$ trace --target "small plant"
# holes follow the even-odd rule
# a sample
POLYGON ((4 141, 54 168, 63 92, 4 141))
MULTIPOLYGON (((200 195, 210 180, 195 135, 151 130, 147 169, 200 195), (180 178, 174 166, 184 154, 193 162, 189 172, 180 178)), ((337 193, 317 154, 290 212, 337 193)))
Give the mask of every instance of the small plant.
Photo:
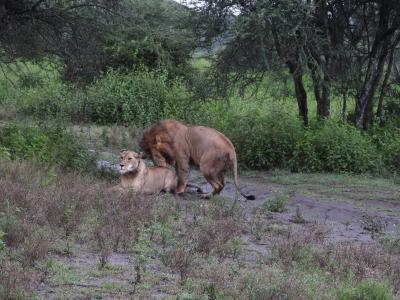
POLYGON ((135 278, 135 284, 141 283, 142 279, 142 275, 146 270, 146 265, 148 261, 147 254, 148 251, 149 253, 150 248, 148 244, 149 242, 149 231, 143 228, 139 228, 138 231, 139 232, 135 243, 133 247, 134 255, 134 267, 136 275, 135 278))
POLYGON ((396 236, 386 235, 379 239, 379 241, 386 250, 390 253, 400 255, 400 236, 396 236))
POLYGON ((378 216, 370 215, 364 215, 363 217, 364 229, 371 232, 372 239, 373 238, 374 238, 378 235, 384 233, 385 230, 387 226, 387 221, 378 216))
POLYGON ((10 205, 9 201, 6 200, 6 207, 4 211, 5 212, 0 212, 0 230, 3 234, 2 236, 2 240, 4 240, 6 244, 10 244, 13 242, 13 238, 14 236, 17 232, 17 224, 18 220, 17 218, 17 214, 20 210, 11 206, 10 205))
POLYGON ((8 148, 0 146, 0 160, 10 160, 11 158, 11 154, 8 148))
POLYGON ((289 195, 281 193, 268 200, 267 200, 263 203, 262 208, 264 212, 275 212, 280 213, 285 211, 286 210, 286 206, 289 200, 289 195))
POLYGON ((193 249, 189 246, 181 245, 167 252, 164 257, 164 264, 169 267, 174 271, 179 273, 180 277, 181 284, 184 284, 194 262, 195 257, 193 249))
POLYGON ((296 209, 294 218, 291 220, 295 223, 302 224, 306 223, 306 221, 301 210, 301 208, 300 204, 296 204, 296 209))
POLYGON ((110 241, 111 238, 106 231, 108 229, 106 228, 97 228, 95 231, 95 236, 98 248, 99 248, 99 269, 104 269, 107 264, 112 251, 112 247, 111 245, 112 241, 110 241))
POLYGON ((367 280, 360 283, 353 287, 345 287, 338 290, 337 295, 337 300, 361 300, 359 299, 366 300, 393 300, 394 298, 391 288, 385 283, 375 282, 371 280, 367 280))
POLYGON ((250 225, 251 232, 254 236, 257 241, 261 241, 263 234, 265 230, 265 222, 261 215, 262 214, 257 213, 255 217, 251 220, 250 225))
POLYGON ((237 258, 242 250, 243 244, 242 246, 242 241, 241 239, 237 237, 238 238, 234 238, 231 240, 232 248, 233 248, 232 253, 233 258, 237 258))

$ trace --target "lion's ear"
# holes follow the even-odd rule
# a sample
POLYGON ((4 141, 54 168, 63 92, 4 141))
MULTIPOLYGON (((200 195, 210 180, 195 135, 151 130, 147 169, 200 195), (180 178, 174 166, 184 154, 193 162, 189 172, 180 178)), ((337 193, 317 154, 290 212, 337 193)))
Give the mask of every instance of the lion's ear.
POLYGON ((158 134, 155 138, 155 143, 157 144, 162 142, 161 138, 158 134))
POLYGON ((129 150, 126 149, 121 149, 120 152, 121 155, 123 153, 129 150))
POLYGON ((146 159, 146 154, 143 152, 139 152, 138 154, 138 158, 144 159, 145 157, 146 159))

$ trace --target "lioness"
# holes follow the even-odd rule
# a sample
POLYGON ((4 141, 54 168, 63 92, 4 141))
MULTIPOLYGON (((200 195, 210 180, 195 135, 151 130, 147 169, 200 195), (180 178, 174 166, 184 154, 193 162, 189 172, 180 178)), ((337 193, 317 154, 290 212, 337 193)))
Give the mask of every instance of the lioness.
POLYGON ((165 167, 147 167, 142 157, 142 154, 127 150, 121 150, 120 155, 120 165, 121 183, 116 187, 120 190, 125 189, 130 189, 139 194, 143 194, 147 195, 152 194, 157 194, 163 191, 168 192, 175 193, 177 185, 177 178, 173 171, 165 167))
POLYGON ((212 185, 213 189, 211 192, 203 195, 204 198, 208 198, 212 195, 217 194, 223 189, 225 185, 224 177, 226 170, 233 168, 234 182, 237 189, 246 199, 252 200, 256 198, 252 195, 245 195, 239 190, 237 176, 237 162, 236 153, 233 144, 226 136, 214 129, 202 126, 193 126, 189 127, 175 120, 162 120, 149 128, 143 135, 139 143, 140 147, 151 156, 156 165, 165 167, 168 164, 175 166, 178 179, 177 193, 180 194, 184 192, 186 188, 190 169, 189 167, 190 163, 199 167, 206 180, 212 185))

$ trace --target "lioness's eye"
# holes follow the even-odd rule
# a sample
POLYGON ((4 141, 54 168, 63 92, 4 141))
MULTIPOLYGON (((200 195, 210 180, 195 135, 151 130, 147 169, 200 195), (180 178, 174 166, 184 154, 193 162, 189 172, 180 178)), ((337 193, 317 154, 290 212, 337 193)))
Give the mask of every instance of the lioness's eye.
POLYGON ((129 156, 128 160, 132 160, 131 156, 130 158, 129 156))
POLYGON ((120 159, 122 160, 123 158, 121 155, 120 159))

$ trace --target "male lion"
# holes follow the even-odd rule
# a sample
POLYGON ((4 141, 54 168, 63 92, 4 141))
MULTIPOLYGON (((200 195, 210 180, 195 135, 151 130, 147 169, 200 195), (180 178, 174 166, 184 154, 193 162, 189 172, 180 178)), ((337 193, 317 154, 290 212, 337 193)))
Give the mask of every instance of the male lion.
POLYGON ((155 124, 145 131, 139 143, 140 147, 151 156, 156 165, 165 167, 168 164, 175 166, 178 178, 177 194, 182 194, 186 188, 190 169, 188 164, 193 164, 199 167, 206 180, 210 183, 213 189, 211 192, 203 195, 205 199, 215 194, 219 194, 225 185, 224 178, 225 173, 228 169, 233 168, 234 182, 237 189, 245 198, 251 200, 255 199, 254 195, 245 195, 239 190, 237 176, 237 162, 236 153, 233 145, 229 139, 221 133, 214 129, 202 126, 193 126, 189 127, 175 120, 163 120, 155 124))
POLYGON ((162 191, 175 193, 177 185, 177 178, 173 171, 165 167, 152 167, 150 168, 146 166, 142 158, 142 154, 127 150, 121 150, 120 155, 120 167, 121 181, 117 189, 121 190, 124 189, 130 189, 139 194, 157 194, 162 191))

